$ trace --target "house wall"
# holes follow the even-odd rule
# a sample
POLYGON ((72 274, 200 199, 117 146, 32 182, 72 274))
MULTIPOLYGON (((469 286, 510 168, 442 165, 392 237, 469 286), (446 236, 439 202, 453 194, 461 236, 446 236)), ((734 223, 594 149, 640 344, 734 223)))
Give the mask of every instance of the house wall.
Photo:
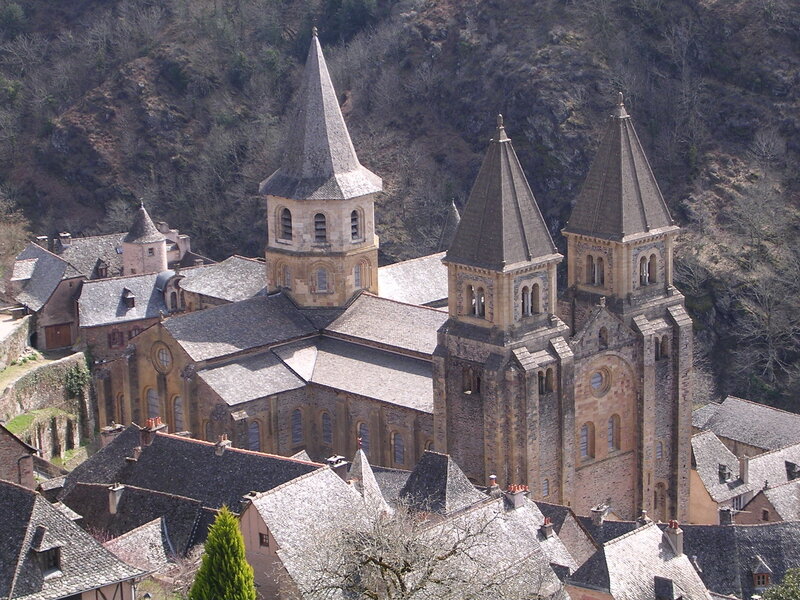
POLYGON ((276 598, 280 597, 281 588, 292 587, 288 576, 277 553, 277 544, 257 510, 251 503, 240 516, 239 524, 244 539, 247 562, 253 567, 255 583, 262 598, 276 598), (267 534, 269 542, 268 546, 261 546, 259 534, 267 534))
POLYGON ((82 282, 85 277, 62 280, 44 306, 36 314, 36 322, 37 348, 44 350, 50 350, 61 347, 71 346, 76 340, 78 335, 77 298, 80 292, 82 282), (69 328, 69 344, 55 344, 47 346, 46 328, 55 325, 63 325, 69 328))
POLYGON ((743 510, 736 514, 735 518, 736 524, 762 524, 768 522, 776 522, 784 520, 763 492, 761 491, 755 495, 751 501, 744 506, 743 510), (768 520, 763 520, 763 511, 768 511, 768 520))
POLYGON ((33 457, 29 448, 4 428, 0 427, 0 479, 13 482, 34 490, 36 486, 33 471, 33 457))
POLYGON ((32 317, 29 315, 11 323, 10 330, 0 342, 0 371, 6 368, 11 363, 17 360, 23 353, 28 346, 32 317))
POLYGON ((566 583, 566 590, 571 600, 614 600, 614 597, 609 593, 603 591, 586 589, 575 585, 571 583, 566 583))
POLYGON ((715 525, 719 524, 719 509, 718 505, 711 497, 697 472, 693 469, 690 473, 689 523, 694 524, 708 524, 715 525))
POLYGON ((151 318, 94 327, 82 327, 80 331, 82 339, 88 347, 93 360, 106 361, 120 357, 124 352, 132 337, 143 331, 159 321, 159 318, 151 318), (121 332, 123 343, 114 347, 109 346, 110 335, 115 332, 121 332))
POLYGON ((84 592, 80 595, 81 600, 135 600, 135 584, 133 580, 127 581, 102 587, 97 589, 84 592))

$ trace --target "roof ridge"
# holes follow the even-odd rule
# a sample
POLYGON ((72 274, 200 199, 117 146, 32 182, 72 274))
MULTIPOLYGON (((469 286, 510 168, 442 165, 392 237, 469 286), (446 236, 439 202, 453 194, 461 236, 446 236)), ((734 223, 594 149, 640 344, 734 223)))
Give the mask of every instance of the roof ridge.
POLYGON ((88 284, 103 283, 108 283, 121 280, 150 277, 157 278, 161 273, 170 272, 170 271, 174 273, 174 269, 165 269, 167 270, 154 273, 149 273, 133 274, 114 276, 116 277, 94 279, 92 280, 87 280, 84 285, 88 284))
POLYGON ((751 463, 769 455, 784 451, 790 448, 795 447, 800 447, 800 442, 794 442, 784 446, 775 449, 766 451, 751 457, 749 459, 751 463))
MULTIPOLYGON (((161 491, 125 483, 124 484, 120 483, 124 488, 138 491, 142 491, 162 496, 184 500, 197 504, 202 507, 202 502, 199 500, 185 496, 168 492, 161 491)), ((80 481, 75 484, 73 489, 80 486, 91 487, 97 487, 108 488, 110 484, 108 483, 94 482, 82 482, 80 481)))
MULTIPOLYGON (((657 523, 651 521, 651 522, 645 524, 637 527, 626 533, 611 539, 601 545, 603 548, 607 547, 619 541, 629 537, 636 533, 644 530, 651 527, 656 526, 657 528, 657 523)), ((629 522, 630 523, 638 523, 635 521, 616 521, 623 523, 629 522)))
POLYGON ((405 264, 436 256, 440 254, 443 258, 447 251, 440 251, 442 252, 437 252, 399 261, 381 266, 378 270, 405 264))
MULTIPOLYGON (((289 480, 277 486, 265 491, 259 492, 251 499, 254 501, 259 500, 274 492, 281 490, 298 481, 303 480, 312 476, 325 472, 325 469, 317 469, 289 480)), ((322 467, 326 467, 326 465, 319 465, 322 467)))
POLYGON ((426 306, 419 305, 398 300, 384 297, 377 295, 367 291, 362 291, 359 297, 363 296, 377 299, 381 301, 388 302, 405 306, 432 311, 438 313, 443 313, 443 311, 437 308, 426 306))
POLYGON ((746 403, 752 405, 786 414, 791 415, 794 417, 800 418, 800 414, 761 403, 746 399, 731 395, 729 395, 718 405, 722 406, 726 400, 730 399, 746 403))

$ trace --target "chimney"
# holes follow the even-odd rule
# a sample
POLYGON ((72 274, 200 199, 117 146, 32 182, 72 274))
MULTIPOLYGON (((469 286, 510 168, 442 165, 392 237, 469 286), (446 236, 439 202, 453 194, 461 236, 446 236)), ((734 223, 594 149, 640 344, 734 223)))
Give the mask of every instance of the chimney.
POLYGON ((142 448, 141 446, 137 446, 133 448, 133 455, 130 457, 126 457, 126 460, 130 462, 137 462, 140 457, 142 452, 142 448))
POLYGON ((348 473, 348 464, 345 457, 338 455, 334 455, 325 460, 327 464, 342 480, 347 481, 348 473))
POLYGON ((59 240, 61 247, 68 247, 71 243, 71 234, 68 232, 63 232, 59 233, 59 240))
POLYGON ((641 512, 640 516, 637 520, 637 526, 640 527, 652 522, 652 521, 648 516, 647 511, 643 509, 641 512))
POLYGON ((739 477, 743 483, 748 484, 749 482, 749 462, 750 458, 745 455, 739 456, 739 477))
POLYGON ((601 504, 596 506, 591 509, 591 513, 592 525, 600 527, 603 523, 608 510, 608 506, 604 504, 601 504))
POLYGON ((250 491, 241 498, 239 514, 242 514, 247 507, 258 495, 258 491, 250 491))
POLYGON ((544 523, 541 528, 541 532, 545 538, 549 538, 553 537, 554 533, 552 521, 551 521, 550 517, 545 517, 544 523))
POLYGON ((228 439, 227 434, 222 434, 219 438, 215 445, 215 456, 222 456, 227 448, 232 446, 232 442, 228 439))
POLYGON ((195 258, 193 262, 194 266, 202 266, 204 263, 203 259, 199 258, 195 258))
POLYGON ((125 429, 123 425, 117 424, 112 421, 112 424, 108 426, 102 428, 100 433, 101 439, 101 448, 106 446, 109 444, 125 429))
POLYGON ((109 507, 109 513, 113 515, 117 514, 118 506, 122 496, 124 490, 124 486, 118 483, 116 483, 108 488, 109 496, 108 495, 109 507))
POLYGON ((161 417, 147 418, 146 427, 140 430, 140 440, 141 446, 149 446, 153 440, 156 432, 161 431, 166 429, 166 424, 163 423, 161 417))
POLYGON ((38 236, 36 236, 35 241, 36 244, 45 249, 50 249, 48 248, 49 244, 49 241, 48 236, 42 235, 38 236))
POLYGON ((494 498, 499 497, 502 493, 498 484, 497 483, 497 476, 493 474, 489 476, 489 481, 487 489, 487 492, 489 496, 494 498))
POLYGON ((506 494, 506 496, 511 503, 513 509, 521 508, 524 504, 525 498, 529 493, 529 489, 527 485, 509 485, 506 494))
POLYGON ((719 510, 719 524, 727 526, 735 524, 735 511, 730 507, 721 507, 719 510))
POLYGON ((683 531, 680 529, 678 520, 670 520, 667 528, 664 533, 669 544, 677 556, 683 555, 683 531))

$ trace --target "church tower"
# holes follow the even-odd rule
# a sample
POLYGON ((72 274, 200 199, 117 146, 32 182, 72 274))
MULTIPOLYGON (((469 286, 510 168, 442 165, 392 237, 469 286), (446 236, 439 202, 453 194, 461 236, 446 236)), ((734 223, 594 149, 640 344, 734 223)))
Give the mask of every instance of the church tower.
POLYGON ((673 222, 620 94, 595 158, 563 233, 567 240, 568 289, 560 305, 559 315, 571 327, 575 385, 574 398, 576 451, 574 507, 583 512, 589 503, 602 502, 605 496, 612 499, 611 508, 621 516, 634 516, 637 511, 646 508, 655 519, 684 518, 688 515, 688 479, 690 466, 692 327, 681 295, 673 286, 673 245, 679 229, 673 222))
POLYGON ((266 251, 269 291, 285 289, 299 305, 311 307, 342 306, 361 288, 377 293, 378 239, 375 233, 374 196, 383 189, 381 179, 361 165, 356 154, 341 112, 315 29, 294 114, 290 122, 283 160, 279 169, 261 184, 259 193, 266 195, 268 240, 266 251))
POLYGON ((167 238, 157 228, 142 203, 137 211, 132 224, 122 243, 123 275, 131 275, 165 272, 168 268, 167 251, 167 238))
MULTIPOLYGON (((448 269, 449 319, 439 331, 439 343, 434 359, 434 436, 437 451, 449 453, 474 482, 483 483, 491 473, 497 475, 499 485, 538 482, 545 458, 539 454, 540 419, 539 404, 547 395, 552 401, 560 374, 556 367, 557 353, 551 340, 559 340, 563 349, 567 327, 556 316, 556 269, 562 258, 554 245, 499 115, 497 129, 478 174, 453 241, 443 260, 448 269)), ((558 456, 562 441, 558 433, 561 423, 548 424, 554 436, 552 454, 558 456)))

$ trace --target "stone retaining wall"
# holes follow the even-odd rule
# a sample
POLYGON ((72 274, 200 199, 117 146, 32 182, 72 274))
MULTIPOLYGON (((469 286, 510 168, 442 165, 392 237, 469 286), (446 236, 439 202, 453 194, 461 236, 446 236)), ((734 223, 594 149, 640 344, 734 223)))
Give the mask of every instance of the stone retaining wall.
POLYGON ((10 325, 11 331, 7 332, 0 340, 0 372, 23 355, 28 344, 28 340, 30 333, 31 316, 26 316, 16 321, 12 321, 10 325))

